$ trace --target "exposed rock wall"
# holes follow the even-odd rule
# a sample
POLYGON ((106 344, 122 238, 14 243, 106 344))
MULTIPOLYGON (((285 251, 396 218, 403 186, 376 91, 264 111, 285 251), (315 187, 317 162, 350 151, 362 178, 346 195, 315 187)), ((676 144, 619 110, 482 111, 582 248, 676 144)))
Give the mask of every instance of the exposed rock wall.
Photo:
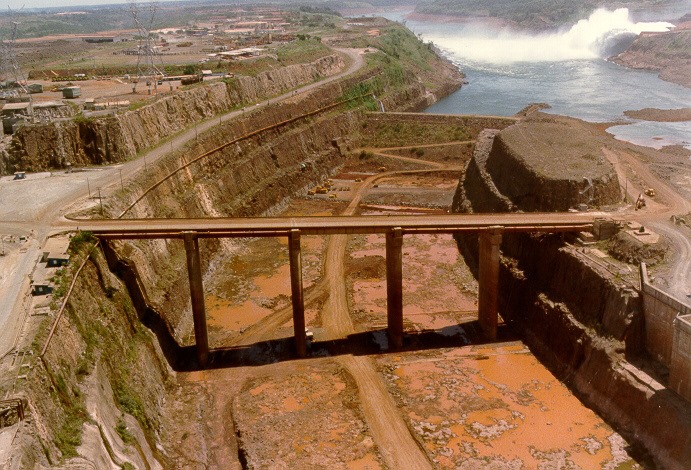
MULTIPOLYGON (((124 285, 106 270, 100 254, 88 262, 70 302, 69 314, 59 323, 53 345, 45 356, 47 368, 31 376, 31 403, 40 422, 34 421, 36 432, 22 450, 22 467, 31 468, 63 465, 118 468, 128 462, 139 468, 172 468, 162 444, 171 447, 176 445, 160 421, 167 397, 175 400, 175 374, 165 362, 172 355, 185 356, 191 323, 184 248, 178 240, 117 243, 118 256, 106 247, 109 263, 127 279, 124 285), (116 430, 120 417, 134 438, 134 443, 128 448, 116 430), (83 444, 77 449, 62 446, 65 440, 81 435, 83 444), (61 458, 79 453, 64 463, 61 458)), ((362 123, 362 112, 345 107, 330 109, 258 133, 178 171, 189 159, 249 133, 321 108, 341 99, 357 83, 372 76, 376 71, 329 84, 312 93, 257 110, 200 135, 199 139, 159 160, 106 203, 106 212, 115 217, 154 183, 173 173, 166 181, 136 204, 126 216, 235 216, 268 214, 281 208, 290 197, 336 172, 362 123)), ((181 98, 162 99, 142 110, 103 120, 82 123, 68 122, 45 131, 46 139, 61 142, 65 150, 54 158, 79 163, 73 157, 99 151, 110 162, 143 148, 202 115, 217 112, 212 103, 194 104, 195 99, 242 95, 242 82, 192 89, 185 93, 192 102, 181 102, 181 98), (166 131, 151 127, 151 142, 138 126, 150 126, 155 118, 166 131)), ((201 241, 203 270, 213 268, 213 263, 232 252, 233 245, 224 240, 201 241)), ((400 86, 400 96, 417 96, 423 93, 416 82, 400 86)), ((31 152, 45 152, 51 148, 38 142, 31 152)), ((266 82, 265 91, 276 84, 266 82)))
POLYGON ((452 206, 454 212, 472 213, 501 212, 511 212, 517 209, 513 203, 497 189, 490 175, 486 169, 486 163, 495 138, 499 130, 495 129, 486 129, 480 133, 476 141, 473 157, 469 160, 464 172, 464 179, 457 187, 452 206))
MULTIPOLYGON (((128 462, 138 468, 162 469, 167 466, 166 456, 154 444, 160 429, 160 412, 166 387, 173 373, 164 362, 152 335, 139 324, 127 291, 115 276, 110 273, 103 257, 95 252, 89 258, 68 301, 66 311, 57 324, 53 338, 41 362, 27 375, 31 422, 35 435, 33 444, 25 439, 16 443, 17 466, 10 468, 44 468, 56 466, 62 461, 77 468, 117 468, 128 462), (115 428, 121 421, 136 444, 126 443, 115 428)), ((45 337, 41 337, 39 348, 44 344, 45 337)))
POLYGON ((63 167, 67 161, 76 166, 117 162, 127 160, 143 150, 156 145, 164 138, 184 129, 195 122, 242 105, 275 95, 341 71, 344 65, 343 59, 337 55, 331 55, 309 64, 294 65, 262 73, 254 77, 239 77, 226 82, 218 82, 193 87, 161 98, 141 108, 108 117, 93 119, 61 121, 48 124, 22 126, 14 135, 8 147, 0 152, 0 169, 5 173, 11 173, 17 170, 34 171, 63 167))
POLYGON ((570 121, 543 117, 521 122, 502 131, 496 137, 486 163, 486 169, 499 191, 522 209, 528 211, 563 211, 582 203, 592 206, 598 206, 617 203, 620 199, 620 187, 614 169, 598 147, 592 143, 592 137, 570 121))

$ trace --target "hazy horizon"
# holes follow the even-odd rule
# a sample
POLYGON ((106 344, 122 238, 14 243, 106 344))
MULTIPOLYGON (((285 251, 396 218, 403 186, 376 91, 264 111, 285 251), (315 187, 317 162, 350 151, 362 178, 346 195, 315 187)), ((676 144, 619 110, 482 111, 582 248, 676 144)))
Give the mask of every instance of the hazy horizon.
MULTIPOLYGON (((88 6, 97 6, 113 4, 127 4, 129 0, 0 0, 3 9, 7 10, 8 7, 14 10, 18 10, 23 7, 27 9, 54 8, 88 6)), ((138 0, 138 3, 145 4, 149 3, 149 0, 138 0)), ((164 0, 165 2, 176 1, 184 1, 182 0, 164 0)))

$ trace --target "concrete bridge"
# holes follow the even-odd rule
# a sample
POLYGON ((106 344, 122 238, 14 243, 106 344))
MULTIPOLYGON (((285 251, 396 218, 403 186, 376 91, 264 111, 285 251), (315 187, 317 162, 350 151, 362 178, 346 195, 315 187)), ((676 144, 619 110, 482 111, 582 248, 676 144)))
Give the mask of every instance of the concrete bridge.
POLYGON ((546 233, 592 231, 596 217, 586 213, 505 213, 501 214, 455 214, 428 216, 380 216, 237 218, 84 220, 74 229, 89 231, 101 239, 183 239, 185 247, 195 334, 197 359, 201 368, 208 364, 209 349, 198 238, 284 237, 288 237, 294 332, 297 355, 303 358, 306 354, 306 341, 300 240, 302 235, 370 234, 386 234, 387 317, 387 327, 390 343, 393 348, 401 348, 403 340, 402 267, 402 244, 404 235, 473 232, 479 235, 479 324, 489 341, 496 338, 498 320, 497 295, 499 272, 499 249, 503 233, 526 232, 539 232, 546 233))

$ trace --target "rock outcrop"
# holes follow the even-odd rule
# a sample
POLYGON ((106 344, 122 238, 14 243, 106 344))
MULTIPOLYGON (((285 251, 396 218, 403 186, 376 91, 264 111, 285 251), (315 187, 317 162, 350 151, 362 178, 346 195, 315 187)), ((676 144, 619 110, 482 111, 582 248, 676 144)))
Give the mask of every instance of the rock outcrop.
POLYGON ((20 169, 26 171, 38 171, 63 167, 68 162, 75 166, 120 162, 131 158, 141 151, 156 145, 163 139, 184 129, 193 123, 213 116, 222 112, 270 97, 334 74, 342 70, 344 62, 340 55, 331 55, 308 64, 293 65, 259 74, 255 77, 240 77, 194 87, 171 95, 167 95, 141 108, 102 118, 65 120, 44 124, 21 126, 5 149, 0 149, 0 172, 9 174, 20 169))

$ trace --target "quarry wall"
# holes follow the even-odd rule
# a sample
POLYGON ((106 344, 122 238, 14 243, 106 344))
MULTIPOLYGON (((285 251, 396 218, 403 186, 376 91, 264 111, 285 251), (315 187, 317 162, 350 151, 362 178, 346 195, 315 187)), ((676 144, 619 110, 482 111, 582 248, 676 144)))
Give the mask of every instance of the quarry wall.
POLYGON ((211 117, 219 113, 278 94, 340 72, 345 64, 340 55, 330 55, 308 64, 293 65, 261 73, 254 77, 240 77, 179 91, 170 95, 163 95, 155 101, 140 108, 103 118, 63 120, 45 124, 21 126, 13 136, 8 148, 0 150, 0 174, 10 174, 20 169, 26 171, 39 171, 54 168, 63 168, 68 161, 75 167, 124 161, 133 157, 139 152, 156 145, 163 139, 180 131, 197 121, 211 117))
MULTIPOLYGON (((174 445, 161 417, 165 415, 166 397, 175 391, 176 369, 185 367, 192 325, 184 248, 178 241, 159 240, 105 244, 88 259, 45 356, 44 368, 31 376, 27 396, 35 421, 35 434, 16 447, 25 468, 69 466, 98 467, 172 468, 168 446, 174 445)), ((325 179, 338 169, 357 138, 364 117, 356 102, 311 115, 278 127, 274 124, 305 114, 372 88, 361 84, 376 82, 379 97, 389 110, 412 109, 460 86, 455 69, 428 89, 410 72, 393 86, 387 80, 386 71, 366 69, 360 73, 256 110, 248 108, 240 117, 199 135, 198 139, 172 151, 136 177, 103 204, 105 212, 113 218, 142 196, 146 195, 124 217, 240 216, 270 214, 283 208, 290 198, 325 179), (187 167, 188 160, 259 129, 265 129, 187 167), (164 180, 154 191, 146 192, 156 182, 164 180)), ((270 97, 340 71, 345 64, 337 55, 304 65, 270 71, 253 78, 246 77, 188 88, 138 109, 103 119, 76 119, 20 129, 0 157, 0 172, 60 168, 68 162, 75 166, 125 161, 195 122, 227 110, 270 97)), ((203 272, 210 272, 237 247, 229 240, 204 240, 200 241, 203 272)))
MULTIPOLYGON (((493 141, 492 148, 485 162, 485 169, 491 176, 494 184, 502 194, 526 211, 564 211, 583 203, 590 206, 598 206, 617 203, 620 199, 620 187, 613 168, 608 162, 603 161, 602 165, 610 168, 595 177, 582 176, 578 170, 571 172, 560 161, 554 165, 561 176, 551 176, 532 164, 526 164, 525 157, 521 149, 516 148, 510 132, 504 133, 500 132, 493 141)), ((552 152, 558 152, 557 148, 536 149, 541 155, 541 159, 548 162, 556 157, 552 152)))
MULTIPOLYGON (((128 463, 138 468, 166 468, 166 459, 155 444, 162 431, 160 417, 165 392, 172 378, 172 373, 148 330, 140 324, 126 288, 110 271, 101 253, 83 244, 73 252, 73 261, 86 259, 82 274, 78 276, 63 315, 56 320, 54 338, 48 345, 35 373, 27 374, 32 423, 41 446, 24 446, 25 442, 18 441, 16 449, 24 448, 18 461, 21 468, 40 468, 44 465, 56 466, 65 459, 71 459, 72 464, 88 467, 108 468, 114 464, 120 466, 128 463), (119 427, 128 433, 117 433, 119 427)), ((43 346, 46 336, 41 336, 35 341, 37 347, 43 346)))

